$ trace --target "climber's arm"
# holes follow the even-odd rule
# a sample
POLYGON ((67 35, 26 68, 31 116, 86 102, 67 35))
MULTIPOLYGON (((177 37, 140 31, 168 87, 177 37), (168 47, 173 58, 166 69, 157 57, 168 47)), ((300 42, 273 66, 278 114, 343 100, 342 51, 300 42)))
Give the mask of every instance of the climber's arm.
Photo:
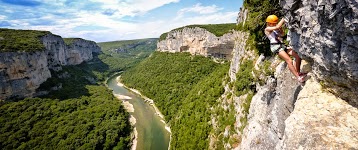
POLYGON ((284 23, 284 19, 281 19, 279 23, 275 26, 271 27, 266 27, 265 31, 269 32, 273 32, 272 31, 280 29, 284 23))

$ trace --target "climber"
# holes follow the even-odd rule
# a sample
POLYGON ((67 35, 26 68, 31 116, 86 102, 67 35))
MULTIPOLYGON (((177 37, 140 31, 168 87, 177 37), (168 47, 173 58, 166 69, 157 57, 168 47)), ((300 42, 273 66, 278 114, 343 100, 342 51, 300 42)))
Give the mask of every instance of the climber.
POLYGON ((282 38, 284 35, 284 33, 282 29, 282 26, 286 20, 282 19, 278 22, 279 18, 275 15, 269 15, 266 20, 267 26, 264 31, 266 35, 270 41, 270 48, 273 53, 277 53, 279 57, 286 61, 288 65, 289 70, 294 74, 298 81, 298 82, 302 83, 305 82, 306 73, 301 73, 300 71, 301 59, 295 51, 290 47, 286 47, 284 43, 282 38), (295 66, 290 56, 289 55, 293 56, 294 58, 295 66))

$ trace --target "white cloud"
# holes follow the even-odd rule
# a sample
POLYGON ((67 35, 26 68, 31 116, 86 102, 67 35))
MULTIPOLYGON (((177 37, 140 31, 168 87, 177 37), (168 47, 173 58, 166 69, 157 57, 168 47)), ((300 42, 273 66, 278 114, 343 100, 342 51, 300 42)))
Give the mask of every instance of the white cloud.
POLYGON ((111 0, 90 0, 93 2, 97 2, 102 4, 102 9, 107 10, 114 10, 116 11, 115 15, 118 17, 127 16, 133 16, 142 14, 167 4, 172 3, 176 3, 180 1, 181 0, 130 0, 132 1, 124 0, 115 1, 111 0))
POLYGON ((202 6, 201 3, 198 3, 196 4, 191 7, 180 9, 177 13, 177 15, 176 20, 177 20, 183 17, 185 13, 189 13, 206 14, 204 15, 208 14, 212 14, 217 12, 223 9, 224 8, 220 8, 215 5, 207 6, 202 6))
POLYGON ((0 20, 6 19, 7 17, 3 15, 0 15, 0 20))
POLYGON ((202 14, 208 14, 218 12, 218 11, 223 9, 224 8, 219 8, 215 5, 209 6, 202 6, 201 3, 197 3, 197 4, 193 6, 188 8, 184 8, 178 11, 179 14, 184 13, 192 12, 202 14))
POLYGON ((144 20, 127 21, 133 18, 124 20, 124 16, 137 16, 133 19, 140 18, 145 18, 140 16, 150 11, 171 3, 179 2, 179 0, 91 0, 90 4, 86 1, 68 1, 70 4, 63 0, 43 0, 44 5, 39 5, 35 11, 33 8, 26 8, 20 11, 15 6, 3 11, 13 11, 19 14, 26 14, 31 17, 20 19, 12 19, 11 16, 5 16, 0 13, 0 20, 6 19, 12 24, 14 28, 41 30, 46 30, 64 37, 79 37, 99 42, 119 40, 123 40, 145 38, 157 38, 162 34, 176 28, 191 24, 210 24, 234 22, 237 16, 237 12, 222 12, 224 9, 214 5, 204 6, 198 3, 190 7, 181 9, 177 12, 173 11, 172 16, 166 19, 160 18, 153 14, 144 20), (109 13, 103 13, 108 10, 109 13))

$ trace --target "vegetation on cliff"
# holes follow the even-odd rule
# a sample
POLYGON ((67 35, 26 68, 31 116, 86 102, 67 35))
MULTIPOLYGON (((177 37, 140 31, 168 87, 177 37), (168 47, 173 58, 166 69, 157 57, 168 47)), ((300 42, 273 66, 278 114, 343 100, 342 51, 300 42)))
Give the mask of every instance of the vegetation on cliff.
POLYGON ((272 14, 276 14, 278 16, 282 16, 281 8, 279 4, 279 0, 245 0, 243 6, 244 8, 248 10, 249 14, 246 21, 241 23, 237 26, 237 30, 241 30, 246 31, 250 33, 248 40, 248 45, 251 50, 255 50, 258 54, 262 54, 262 53, 268 56, 272 55, 272 54, 269 47, 269 41, 267 40, 265 35, 263 31, 265 29, 266 25, 266 17, 272 14))
POLYGON ((63 38, 64 41, 66 45, 69 45, 76 41, 76 40, 80 40, 82 38, 63 38))
MULTIPOLYGON (((225 24, 216 24, 198 25, 190 25, 174 29, 170 31, 169 32, 182 30, 182 29, 187 27, 188 28, 192 28, 197 27, 205 29, 210 32, 214 34, 215 36, 219 36, 218 37, 230 32, 231 30, 236 29, 236 24, 234 23, 229 23, 225 24)), ((166 39, 168 32, 166 33, 163 33, 160 37, 159 41, 164 40, 166 39)))
POLYGON ((171 149, 206 149, 208 146, 208 135, 211 130, 210 123, 211 107, 217 104, 217 100, 224 91, 222 84, 222 79, 226 76, 229 64, 217 64, 210 59, 200 56, 192 56, 187 53, 170 53, 154 52, 153 55, 142 62, 134 68, 130 69, 122 74, 122 80, 127 86, 136 88, 149 98, 153 99, 160 110, 165 116, 171 127, 172 131, 171 149))
POLYGON ((50 33, 49 31, 45 31, 25 30, 20 30, 8 29, 0 28, 0 52, 31 52, 45 50, 45 48, 41 41, 40 42, 40 37, 50 33))

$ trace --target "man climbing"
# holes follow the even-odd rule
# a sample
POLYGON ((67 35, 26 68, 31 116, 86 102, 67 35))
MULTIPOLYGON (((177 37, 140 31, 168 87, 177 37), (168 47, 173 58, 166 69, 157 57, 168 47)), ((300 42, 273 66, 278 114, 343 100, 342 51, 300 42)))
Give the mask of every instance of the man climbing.
POLYGON ((301 59, 298 55, 291 47, 287 47, 284 45, 282 37, 284 36, 284 33, 282 29, 282 25, 285 23, 284 19, 281 19, 278 23, 279 18, 275 15, 269 15, 266 20, 267 26, 264 31, 266 35, 270 41, 270 48, 272 52, 278 54, 278 56, 284 60, 288 65, 289 70, 294 74, 298 81, 298 82, 302 83, 305 82, 306 73, 301 73, 300 71, 301 59), (294 56, 295 66, 290 56, 288 55, 294 56))

